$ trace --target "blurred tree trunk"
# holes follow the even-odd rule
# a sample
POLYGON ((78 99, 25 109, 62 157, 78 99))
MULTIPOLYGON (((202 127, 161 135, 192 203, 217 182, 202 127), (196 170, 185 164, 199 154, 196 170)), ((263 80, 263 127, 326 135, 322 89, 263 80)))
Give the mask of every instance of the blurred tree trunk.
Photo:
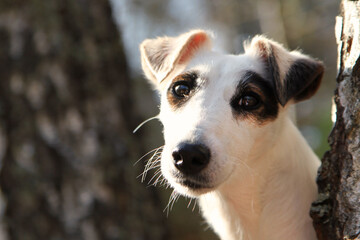
POLYGON ((111 9, 108 0, 1 0, 0 6, 0 180, 2 195, 0 206, 1 224, 0 239, 17 240, 84 239, 88 240, 105 239, 166 239, 166 227, 162 218, 162 206, 158 206, 158 198, 156 194, 138 183, 137 176, 140 170, 133 165, 137 157, 136 152, 141 152, 141 141, 133 136, 131 131, 134 127, 136 109, 132 103, 133 91, 128 74, 124 54, 119 42, 118 32, 113 22, 111 9))
POLYGON ((355 1, 343 0, 341 4, 341 16, 337 17, 336 26, 336 36, 338 44, 338 65, 337 88, 335 94, 335 102, 337 110, 337 117, 335 125, 329 138, 331 149, 324 155, 318 177, 319 195, 318 200, 314 202, 311 211, 312 216, 317 234, 319 240, 352 239, 360 239, 360 56, 360 1, 355 1))

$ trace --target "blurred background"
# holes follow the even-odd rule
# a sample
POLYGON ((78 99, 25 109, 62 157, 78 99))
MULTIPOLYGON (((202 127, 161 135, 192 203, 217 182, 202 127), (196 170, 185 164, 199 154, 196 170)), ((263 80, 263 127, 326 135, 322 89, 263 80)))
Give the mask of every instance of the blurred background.
POLYGON ((164 210, 168 203, 171 190, 148 184, 156 169, 141 183, 141 174, 149 156, 136 163, 145 154, 163 144, 161 123, 154 121, 149 122, 135 134, 131 132, 141 121, 158 114, 158 97, 143 77, 140 66, 138 46, 144 39, 167 35, 174 36, 193 28, 211 29, 215 34, 214 46, 217 51, 237 54, 243 51, 242 42, 257 34, 264 34, 292 49, 301 49, 305 53, 324 61, 326 70, 322 85, 315 97, 297 105, 297 115, 299 128, 320 158, 328 148, 327 137, 331 130, 331 99, 335 87, 336 65, 336 46, 334 34, 335 17, 339 8, 339 2, 334 0, 319 1, 303 0, 229 0, 225 1, 207 0, 154 0, 150 1, 130 0, 1 0, 0 5, 0 235, 0 240, 31 239, 74 239, 170 239, 181 240, 204 239, 217 239, 200 216, 198 207, 188 199, 180 198, 168 213, 164 210))

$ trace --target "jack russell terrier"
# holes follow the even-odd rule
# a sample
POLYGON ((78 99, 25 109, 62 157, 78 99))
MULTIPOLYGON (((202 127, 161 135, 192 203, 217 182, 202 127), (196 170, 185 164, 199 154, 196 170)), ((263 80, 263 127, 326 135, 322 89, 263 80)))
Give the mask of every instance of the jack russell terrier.
POLYGON ((288 51, 281 45, 262 36, 255 36, 250 43, 245 43, 245 53, 238 55, 222 54, 211 50, 211 38, 207 32, 202 30, 193 30, 177 37, 163 37, 145 40, 140 46, 142 65, 145 75, 160 93, 161 101, 159 118, 163 124, 165 144, 161 156, 161 173, 177 193, 193 198, 197 198, 204 217, 217 234, 224 240, 311 240, 316 238, 309 212, 310 207, 317 194, 315 179, 320 162, 291 119, 288 106, 312 97, 319 87, 324 71, 323 63, 296 51, 288 51))

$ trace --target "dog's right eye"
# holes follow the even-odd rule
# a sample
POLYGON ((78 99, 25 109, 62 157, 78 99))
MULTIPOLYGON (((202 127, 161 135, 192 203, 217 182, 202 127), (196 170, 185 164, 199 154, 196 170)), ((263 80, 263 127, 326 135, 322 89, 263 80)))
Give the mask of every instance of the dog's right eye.
POLYGON ((246 95, 241 97, 238 104, 243 108, 246 110, 251 110, 255 109, 259 106, 260 102, 257 96, 255 95, 246 95))
POLYGON ((189 95, 190 93, 191 88, 189 83, 180 81, 182 82, 179 82, 175 83, 172 89, 173 94, 178 97, 181 98, 183 98, 189 95))
POLYGON ((250 111, 258 109, 261 105, 261 103, 262 103, 260 98, 259 95, 253 92, 249 92, 244 94, 239 97, 234 99, 231 103, 234 109, 238 109, 240 111, 250 111))

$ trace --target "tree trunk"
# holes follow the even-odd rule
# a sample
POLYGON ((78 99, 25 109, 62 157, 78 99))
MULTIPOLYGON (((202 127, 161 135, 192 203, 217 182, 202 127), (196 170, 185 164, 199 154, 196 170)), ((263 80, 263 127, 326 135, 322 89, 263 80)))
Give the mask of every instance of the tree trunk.
POLYGON ((1 0, 0 5, 0 182, 2 198, 0 204, 0 239, 16 240, 83 239, 89 240, 104 239, 166 239, 166 227, 162 218, 162 211, 157 194, 140 184, 136 177, 142 169, 141 163, 136 169, 133 165, 137 157, 136 152, 141 152, 141 141, 130 132, 134 127, 136 109, 132 102, 133 91, 128 74, 124 54, 119 42, 118 32, 111 17, 111 9, 108 0, 54 0, 50 1, 26 0, 1 0))
POLYGON ((336 122, 329 138, 331 150, 325 153, 317 180, 319 188, 319 193, 318 200, 314 202, 311 210, 311 214, 317 234, 319 240, 350 239, 360 239, 360 124, 360 19, 360 1, 355 1, 343 0, 341 4, 341 16, 337 17, 336 26, 336 36, 338 44, 338 65, 337 88, 335 92, 335 102, 337 110, 336 117, 336 122))

